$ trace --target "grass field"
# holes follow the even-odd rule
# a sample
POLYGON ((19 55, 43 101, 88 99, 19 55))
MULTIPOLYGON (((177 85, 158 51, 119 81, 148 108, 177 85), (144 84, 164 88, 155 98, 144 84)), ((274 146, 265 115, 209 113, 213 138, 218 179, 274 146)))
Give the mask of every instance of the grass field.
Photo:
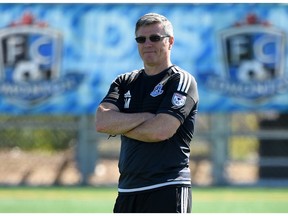
MULTIPOLYGON (((117 188, 79 187, 0 187, 0 213, 111 213, 113 208, 114 202, 117 195, 117 188)), ((281 213, 288 213, 288 188, 234 188, 226 187, 220 188, 217 187, 213 188, 193 188, 193 212, 196 213, 281 213)))

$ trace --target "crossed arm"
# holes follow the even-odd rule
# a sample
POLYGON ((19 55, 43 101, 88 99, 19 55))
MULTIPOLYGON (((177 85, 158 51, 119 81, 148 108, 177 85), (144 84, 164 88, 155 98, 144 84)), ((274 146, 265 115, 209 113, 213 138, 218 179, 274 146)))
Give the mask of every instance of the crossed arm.
POLYGON ((171 115, 165 114, 154 114, 146 112, 140 113, 124 113, 120 112, 118 108, 114 105, 110 103, 101 103, 96 112, 96 129, 98 132, 110 134, 115 135, 122 134, 130 138, 146 142, 156 142, 168 139, 174 135, 180 125, 180 121, 175 117, 171 115))

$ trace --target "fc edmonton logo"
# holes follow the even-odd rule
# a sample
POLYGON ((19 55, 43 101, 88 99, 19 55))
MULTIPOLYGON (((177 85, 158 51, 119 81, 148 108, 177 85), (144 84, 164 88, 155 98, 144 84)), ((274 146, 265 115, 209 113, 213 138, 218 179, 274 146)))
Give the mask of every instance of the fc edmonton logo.
POLYGON ((282 30, 277 28, 266 22, 260 20, 254 15, 248 15, 246 20, 244 22, 240 22, 229 28, 219 32, 218 40, 220 52, 220 56, 222 60, 222 68, 220 74, 217 76, 210 76, 206 77, 205 83, 207 87, 223 93, 224 94, 253 103, 257 103, 262 102, 274 95, 281 93, 288 87, 288 83, 287 74, 285 74, 285 59, 286 35, 282 30))
POLYGON ((174 105, 173 108, 178 108, 184 106, 186 101, 186 96, 183 95, 178 93, 174 93, 172 99, 172 104, 174 105))
POLYGON ((0 29, 0 94, 8 100, 21 105, 35 105, 47 99, 52 95, 66 92, 76 87, 82 79, 82 75, 68 74, 64 76, 61 73, 62 37, 61 32, 49 27, 47 23, 36 21, 34 17, 29 13, 25 13, 22 18, 18 21, 10 23, 7 27, 0 29))
POLYGON ((164 84, 160 83, 159 84, 158 83, 150 94, 152 97, 156 97, 162 94, 163 92, 162 87, 163 89, 163 85, 164 84))

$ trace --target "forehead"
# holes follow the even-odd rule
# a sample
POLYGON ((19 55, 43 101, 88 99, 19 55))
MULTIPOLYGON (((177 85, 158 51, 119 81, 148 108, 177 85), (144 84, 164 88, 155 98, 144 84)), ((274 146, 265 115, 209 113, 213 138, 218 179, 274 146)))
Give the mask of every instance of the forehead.
POLYGON ((147 25, 139 27, 139 28, 136 34, 138 36, 142 35, 144 36, 148 36, 152 34, 163 34, 164 32, 163 27, 160 23, 156 23, 156 24, 147 25))

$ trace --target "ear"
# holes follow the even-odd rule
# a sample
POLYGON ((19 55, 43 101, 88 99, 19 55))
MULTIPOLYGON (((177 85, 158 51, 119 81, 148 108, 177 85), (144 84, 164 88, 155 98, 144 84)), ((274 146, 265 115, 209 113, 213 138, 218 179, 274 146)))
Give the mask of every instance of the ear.
POLYGON ((173 45, 174 45, 174 37, 172 36, 170 37, 169 38, 169 50, 171 50, 173 45))

